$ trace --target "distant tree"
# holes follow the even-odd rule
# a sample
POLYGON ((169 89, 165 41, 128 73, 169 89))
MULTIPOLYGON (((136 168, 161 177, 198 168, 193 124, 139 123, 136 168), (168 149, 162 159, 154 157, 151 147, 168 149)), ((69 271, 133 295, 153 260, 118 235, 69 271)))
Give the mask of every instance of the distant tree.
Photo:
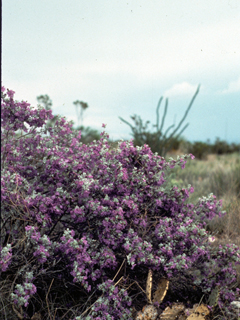
POLYGON ((38 103, 43 105, 46 110, 51 110, 52 102, 52 101, 48 95, 41 95, 37 97, 37 99, 38 103))
MULTIPOLYGON (((75 129, 72 125, 72 130, 82 131, 81 132, 81 142, 85 144, 91 143, 94 140, 99 140, 101 136, 100 137, 100 133, 96 130, 89 127, 85 127, 82 125, 78 125, 75 129)), ((47 94, 43 95, 37 96, 37 100, 39 104, 40 104, 47 110, 52 110, 52 101, 49 96, 47 94)), ((77 100, 72 103, 77 106, 75 107, 81 107, 80 114, 78 117, 78 122, 80 117, 82 121, 83 119, 83 111, 87 109, 88 108, 88 104, 82 101, 77 100)), ((57 115, 52 119, 48 120, 46 124, 46 128, 53 127, 55 124, 57 120, 58 115, 57 115)), ((23 132, 17 132, 15 137, 17 138, 24 134, 23 132)), ((75 121, 71 121, 73 126, 75 121)))
POLYGON ((76 108, 78 119, 78 126, 80 125, 79 122, 80 118, 81 120, 81 125, 83 125, 83 111, 87 109, 88 108, 88 104, 82 101, 77 100, 72 103, 76 106, 76 108), (78 107, 80 108, 80 112, 78 116, 78 107))
POLYGON ((87 103, 82 101, 77 100, 72 103, 75 105, 77 114, 78 120, 78 125, 76 129, 72 128, 75 130, 80 130, 81 132, 81 141, 85 144, 91 143, 94 140, 99 140, 100 138, 100 133, 96 130, 92 129, 89 127, 84 127, 83 124, 83 111, 87 109, 89 107, 87 103), (79 114, 78 111, 78 106, 80 109, 79 114), (81 126, 79 123, 80 121, 79 121, 81 118, 81 126))
MULTIPOLYGON (((46 94, 44 95, 37 96, 37 100, 39 104, 43 105, 43 107, 47 110, 51 110, 52 105, 52 101, 48 95, 46 94)), ((56 121, 57 121, 57 116, 54 116, 54 118, 49 120, 48 121, 46 124, 46 128, 52 127, 54 126, 56 121)))
MULTIPOLYGON (((81 131, 81 141, 86 144, 91 142, 94 140, 98 140, 100 139, 100 135, 97 130, 92 129, 89 127, 84 127, 83 125, 79 126, 78 124, 77 128, 72 127, 72 131, 73 130, 81 131)), ((43 105, 46 110, 51 110, 52 105, 52 101, 48 95, 41 95, 37 97, 37 101, 42 105, 43 105)), ((75 108, 80 107, 80 114, 78 116, 78 122, 79 120, 79 116, 83 122, 83 111, 88 108, 88 104, 82 101, 77 100, 72 103, 77 107, 75 108)), ((57 116, 53 116, 55 117, 52 120, 48 120, 46 127, 52 127, 54 126, 57 119, 57 116)), ((72 121, 73 126, 74 125, 74 121, 72 121)))

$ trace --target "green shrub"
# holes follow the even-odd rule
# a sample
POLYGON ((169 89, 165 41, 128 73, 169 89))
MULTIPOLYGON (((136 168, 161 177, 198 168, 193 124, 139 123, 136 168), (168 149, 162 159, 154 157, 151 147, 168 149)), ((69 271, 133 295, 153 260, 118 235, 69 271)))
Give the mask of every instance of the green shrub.
POLYGON ((210 146, 206 143, 198 141, 192 143, 190 142, 186 142, 182 144, 182 148, 183 147, 185 152, 188 153, 192 153, 196 158, 201 160, 205 160, 207 156, 208 155, 210 150, 210 146))
POLYGON ((218 155, 227 154, 231 153, 238 152, 240 153, 240 144, 234 144, 236 143, 229 144, 225 141, 221 141, 218 137, 215 142, 211 147, 211 153, 218 154, 218 155))

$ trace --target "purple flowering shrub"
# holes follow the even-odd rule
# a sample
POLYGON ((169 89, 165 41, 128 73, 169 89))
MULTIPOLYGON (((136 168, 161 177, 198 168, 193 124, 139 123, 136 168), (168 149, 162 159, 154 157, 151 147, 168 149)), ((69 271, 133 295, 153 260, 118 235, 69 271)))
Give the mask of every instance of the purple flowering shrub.
POLYGON ((177 165, 183 168, 190 155, 185 155, 166 162, 164 158, 152 153, 148 146, 134 147, 132 141, 120 141, 116 149, 110 150, 107 133, 102 132, 100 141, 94 141, 88 146, 80 143, 81 132, 71 132, 72 123, 66 123, 64 118, 58 119, 53 128, 43 128, 47 120, 53 118, 52 111, 39 107, 33 110, 28 103, 14 101, 14 91, 2 89, 1 138, 1 163, 2 167, 1 188, 2 207, 0 249, 0 281, 7 281, 11 284, 8 300, 18 308, 21 307, 28 316, 39 310, 45 320, 50 313, 55 314, 55 319, 132 319, 133 310, 146 304, 145 285, 149 267, 154 271, 154 286, 159 278, 163 277, 180 282, 183 277, 197 288, 196 297, 184 293, 182 289, 172 285, 165 299, 172 303, 175 294, 184 302, 199 302, 198 297, 203 295, 206 302, 212 288, 220 286, 219 307, 228 311, 238 292, 234 287, 236 276, 235 264, 240 263, 239 248, 233 245, 214 249, 207 243, 208 235, 205 228, 208 221, 224 214, 221 210, 221 203, 212 196, 200 199, 196 205, 185 203, 193 189, 191 186, 179 190, 176 186, 169 187, 166 183, 168 172, 177 165), (19 129, 27 133, 15 138, 15 132, 19 129), (40 135, 49 132, 50 136, 40 135), (24 123, 30 125, 28 130, 24 123), (50 310, 50 304, 55 307, 50 310))
POLYGON ((28 301, 31 295, 34 295, 36 292, 36 286, 31 282, 33 278, 33 272, 26 272, 24 282, 23 280, 23 285, 21 284, 17 284, 14 293, 11 293, 11 297, 15 304, 19 305, 20 306, 24 305, 26 308, 29 303, 28 301))

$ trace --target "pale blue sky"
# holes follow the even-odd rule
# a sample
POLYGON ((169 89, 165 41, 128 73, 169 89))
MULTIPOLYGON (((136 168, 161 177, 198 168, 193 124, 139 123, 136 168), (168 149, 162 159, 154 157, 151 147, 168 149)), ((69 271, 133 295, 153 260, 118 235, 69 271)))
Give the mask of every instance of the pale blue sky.
MULTIPOLYGON (((102 122, 107 124, 106 130, 112 139, 131 139, 131 129, 119 120, 118 115, 131 123, 130 116, 134 114, 140 115, 144 121, 150 120, 153 125, 156 121, 156 107, 160 96, 169 97, 169 105, 165 125, 165 129, 175 121, 179 123, 199 83, 202 86, 185 122, 191 123, 183 134, 187 139, 193 141, 210 139, 213 143, 216 137, 232 142, 240 142, 240 0, 135 0, 129 1, 116 0, 2 0, 2 85, 16 92, 16 99, 29 101, 33 106, 37 106, 36 96, 47 93, 53 101, 53 114, 59 114, 77 123, 77 115, 73 101, 78 99, 89 103, 89 108, 85 111, 83 124, 101 131, 102 122)), ((162 106, 160 117, 164 111, 162 106)))

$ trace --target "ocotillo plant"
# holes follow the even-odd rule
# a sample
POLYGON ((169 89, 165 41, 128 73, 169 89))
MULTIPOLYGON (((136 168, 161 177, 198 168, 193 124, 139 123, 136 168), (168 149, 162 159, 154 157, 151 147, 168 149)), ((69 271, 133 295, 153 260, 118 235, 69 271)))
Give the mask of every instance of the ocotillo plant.
POLYGON ((195 99, 200 89, 200 85, 199 85, 185 113, 183 117, 179 123, 176 128, 172 133, 168 135, 169 131, 174 127, 174 124, 168 127, 164 133, 163 130, 164 124, 167 112, 168 104, 168 99, 166 99, 164 111, 161 123, 161 125, 159 119, 159 113, 160 107, 163 97, 161 97, 158 103, 156 110, 157 121, 155 126, 157 131, 152 133, 146 130, 150 121, 146 121, 144 126, 142 119, 136 115, 130 117, 135 123, 135 127, 127 121, 120 117, 119 118, 125 123, 130 126, 134 140, 134 145, 141 146, 147 144, 151 148, 152 152, 156 152, 160 155, 164 157, 171 148, 174 142, 179 139, 184 130, 188 127, 189 123, 187 123, 179 133, 177 133, 186 118, 189 111, 192 106, 195 99))

